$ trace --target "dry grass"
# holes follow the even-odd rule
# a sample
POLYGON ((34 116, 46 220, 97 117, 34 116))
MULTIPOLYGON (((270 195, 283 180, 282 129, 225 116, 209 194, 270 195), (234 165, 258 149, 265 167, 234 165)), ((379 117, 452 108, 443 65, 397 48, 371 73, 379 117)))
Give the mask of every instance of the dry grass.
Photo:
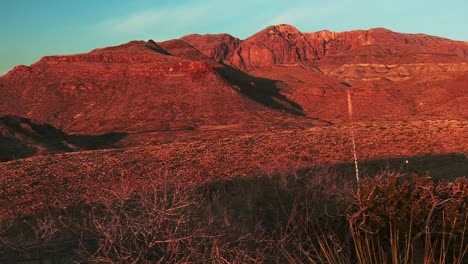
POLYGON ((308 251, 304 251, 305 256, 313 256, 305 263, 358 263, 362 264, 375 263, 440 263, 464 263, 467 259, 466 253, 468 249, 467 237, 468 215, 467 205, 468 199, 468 182, 466 178, 459 178, 452 182, 443 182, 436 183, 428 176, 418 176, 406 177, 400 174, 383 174, 373 178, 366 178, 361 190, 362 197, 355 197, 354 208, 347 217, 351 242, 337 239, 337 233, 318 236, 318 242, 308 251), (348 250, 341 249, 348 246, 348 250))
MULTIPOLYGON (((0 164, 0 253, 5 263, 27 259, 46 259, 61 256, 60 264, 73 260, 80 262, 109 263, 183 263, 191 262, 234 263, 367 263, 419 263, 419 259, 440 263, 463 263, 467 248, 466 229, 467 179, 462 177, 452 181, 435 181, 427 176, 410 176, 385 172, 361 181, 358 200, 351 166, 342 166, 310 169, 318 164, 332 164, 349 161, 351 145, 348 125, 260 134, 227 139, 114 150, 84 152, 32 158, 0 164)), ((355 123, 357 137, 358 154, 365 159, 444 153, 467 153, 462 143, 466 121, 422 121, 385 123, 355 123)), ((404 160, 396 160, 403 171, 413 171, 405 166, 404 160)), ((372 171, 361 161, 363 171, 372 171)))
MULTIPOLYGON (((316 170, 297 174, 244 178, 226 181, 216 181, 205 185, 195 186, 172 186, 162 187, 158 184, 147 185, 145 189, 136 190, 130 179, 122 178, 119 184, 111 187, 107 192, 101 193, 95 202, 64 208, 47 207, 26 215, 19 214, 2 222, 3 226, 0 233, 0 251, 5 252, 4 257, 18 254, 24 258, 48 259, 52 256, 61 256, 81 262, 107 263, 256 263, 281 262, 285 259, 281 251, 293 249, 294 242, 309 231, 309 224, 316 226, 320 219, 328 219, 331 215, 338 216, 341 206, 337 201, 346 198, 336 193, 348 186, 347 181, 327 170, 316 170)), ((339 218, 329 221, 341 222, 339 218)), ((13 257, 4 261, 12 261, 13 257)))
POLYGON ((460 177, 456 181, 435 183, 429 176, 406 176, 388 173, 363 181, 361 202, 354 197, 352 178, 345 178, 339 172, 328 169, 301 170, 295 174, 257 177, 245 177, 195 186, 148 184, 145 189, 136 188, 130 178, 122 177, 119 183, 98 194, 98 199, 92 203, 82 203, 66 208, 47 207, 36 211, 29 215, 19 215, 1 222, 0 235, 0 249, 7 258, 2 261, 20 260, 29 258, 44 259, 62 258, 59 262, 66 263, 72 261, 98 263, 355 263, 463 263, 468 246, 466 238, 466 226, 468 214, 466 208, 468 180, 460 177))
MULTIPOLYGON (((104 192, 120 177, 130 177, 135 185, 144 186, 149 182, 163 183, 170 182, 177 184, 196 185, 219 179, 228 179, 239 176, 247 176, 278 173, 287 174, 293 169, 312 167, 321 164, 333 164, 350 161, 352 156, 349 126, 332 126, 301 130, 263 133, 254 135, 210 141, 202 141, 112 150, 90 151, 32 158, 0 164, 0 218, 18 210, 26 213, 32 209, 48 204, 58 207, 71 205, 80 201, 91 202, 98 198, 95 194, 104 192)), ((429 154, 462 153, 468 152, 465 145, 458 143, 464 140, 466 121, 420 121, 416 122, 372 123, 355 123, 358 154, 361 160, 395 157, 404 157, 429 154)))

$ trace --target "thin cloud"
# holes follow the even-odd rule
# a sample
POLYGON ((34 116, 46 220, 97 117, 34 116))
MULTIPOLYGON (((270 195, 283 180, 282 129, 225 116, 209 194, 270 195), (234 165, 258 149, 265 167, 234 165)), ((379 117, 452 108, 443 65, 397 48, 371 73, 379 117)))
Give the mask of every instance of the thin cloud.
MULTIPOLYGON (((265 0, 252 1, 248 0, 230 1, 221 3, 217 0, 208 0, 201 3, 190 2, 182 4, 144 10, 135 10, 127 15, 109 18, 98 25, 94 30, 113 39, 135 39, 150 38, 161 40, 179 37, 184 34, 195 33, 222 33, 227 32, 239 37, 246 37, 267 26, 280 23, 300 24, 314 15, 314 11, 318 9, 309 3, 303 3, 290 7, 292 4, 286 3, 278 5, 279 0, 265 0)), ((325 11, 325 7, 321 6, 318 10, 325 11)))
POLYGON ((104 27, 114 33, 129 33, 142 32, 159 27, 169 27, 177 29, 191 24, 201 19, 209 13, 211 8, 210 5, 196 5, 167 8, 154 9, 137 12, 124 17, 113 18, 102 23, 100 27, 104 27))
POLYGON ((340 1, 336 1, 328 2, 323 5, 318 5, 317 3, 305 2, 298 5, 290 8, 280 14, 270 21, 270 24, 274 24, 285 23, 295 25, 322 18, 333 15, 340 9, 346 6, 350 1, 348 0, 342 0, 340 1))
POLYGON ((152 8, 145 10, 137 10, 132 12, 128 15, 114 17, 104 20, 93 29, 106 34, 133 36, 146 36, 151 35, 157 32, 166 36, 174 37, 176 33, 183 34, 191 30, 198 33, 203 33, 203 29, 210 28, 223 32, 226 27, 235 29, 245 27, 250 24, 260 24, 259 20, 265 21, 265 16, 273 17, 272 10, 271 0, 258 0, 256 1, 246 0, 223 2, 216 0, 206 0, 201 3, 192 1, 181 4, 157 8, 152 8), (224 28, 217 25, 225 25, 224 28), (259 10, 257 14, 255 10, 259 10))

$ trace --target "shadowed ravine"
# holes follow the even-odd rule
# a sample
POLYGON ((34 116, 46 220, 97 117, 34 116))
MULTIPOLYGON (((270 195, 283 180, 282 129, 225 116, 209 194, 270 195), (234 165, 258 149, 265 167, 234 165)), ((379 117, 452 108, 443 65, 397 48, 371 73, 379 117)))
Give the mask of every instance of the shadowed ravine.
POLYGON ((224 65, 220 67, 215 67, 215 71, 228 81, 232 86, 242 94, 255 101, 268 107, 278 110, 284 111, 292 114, 301 116, 305 115, 301 106, 295 102, 287 98, 285 95, 281 94, 278 85, 281 81, 277 80, 273 80, 265 78, 255 77, 232 67, 227 65, 224 65))

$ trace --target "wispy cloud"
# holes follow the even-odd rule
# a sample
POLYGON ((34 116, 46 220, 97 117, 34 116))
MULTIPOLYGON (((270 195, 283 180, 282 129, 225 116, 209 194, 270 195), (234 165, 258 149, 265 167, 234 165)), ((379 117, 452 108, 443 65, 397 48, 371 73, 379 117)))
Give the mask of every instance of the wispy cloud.
POLYGON ((306 0, 294 2, 285 2, 278 0, 255 0, 222 1, 216 0, 194 1, 189 0, 164 6, 155 7, 144 10, 133 10, 126 15, 109 18, 101 23, 97 29, 104 35, 114 38, 136 39, 149 38, 160 40, 179 37, 184 34, 195 33, 217 33, 228 32, 239 37, 246 37, 265 27, 273 24, 286 23, 295 25, 299 27, 324 17, 332 15, 351 0, 335 0, 320 2, 306 0))
POLYGON ((275 17, 270 21, 270 24, 275 24, 284 23, 291 24, 295 25, 304 23, 330 16, 334 15, 338 11, 346 6, 351 1, 347 0, 336 0, 334 1, 327 1, 322 4, 312 1, 305 1, 295 5, 284 11, 275 17))
POLYGON ((209 30, 212 33, 217 33, 228 32, 235 34, 236 32, 249 31, 252 33, 273 17, 272 10, 271 0, 261 0, 253 1, 249 0, 227 1, 212 0, 196 1, 189 1, 178 3, 171 3, 170 5, 155 7, 144 10, 131 10, 128 15, 124 15, 108 18, 97 25, 94 29, 103 34, 128 38, 143 38, 147 37, 151 38, 162 39, 177 37, 182 34, 195 33, 204 33, 209 30))
POLYGON ((208 5, 197 5, 195 6, 185 6, 166 8, 151 9, 135 12, 127 16, 112 18, 101 23, 101 27, 105 27, 114 33, 131 33, 144 32, 150 29, 154 29, 168 27, 177 29, 195 22, 208 14, 211 7, 208 5))
POLYGON ((193 23, 206 15, 209 12, 210 6, 203 6, 172 8, 168 8, 152 10, 148 10, 132 14, 126 17, 111 20, 106 22, 107 24, 113 32, 122 33, 126 33, 138 31, 142 31, 149 28, 174 26, 178 27, 193 23))

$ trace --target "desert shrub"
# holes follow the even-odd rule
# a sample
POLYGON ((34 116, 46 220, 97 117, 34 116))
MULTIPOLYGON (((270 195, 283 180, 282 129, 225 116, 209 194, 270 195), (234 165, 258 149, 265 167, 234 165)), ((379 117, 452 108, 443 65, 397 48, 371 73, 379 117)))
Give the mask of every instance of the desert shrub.
MULTIPOLYGON (((340 172, 330 168, 301 169, 294 173, 220 180, 197 186, 182 186, 153 184, 149 181, 143 188, 138 187, 130 180, 123 179, 97 195, 98 199, 91 203, 77 202, 74 206, 63 208, 39 208, 26 215, 18 215, 0 222, 0 252, 4 256, 17 256, 15 261, 34 259, 51 259, 60 256, 58 263, 86 262, 91 263, 315 263, 417 263, 462 263, 467 247, 466 231, 467 215, 467 181, 464 177, 451 182, 435 182, 428 176, 407 176, 399 174, 384 173, 373 178, 364 178, 357 193, 350 177, 343 177, 340 172)), ((13 260, 7 257, 6 262, 13 260)))
POLYGON ((374 178, 365 178, 360 190, 360 197, 356 197, 354 207, 356 212, 350 216, 349 221, 355 244, 360 247, 365 243, 373 242, 370 251, 381 252, 381 257, 390 260, 394 263, 407 262, 417 262, 422 259, 430 263, 429 259, 436 259, 444 263, 461 263, 464 254, 468 247, 466 240, 466 231, 468 216, 467 204, 468 200, 468 180, 461 177, 452 182, 442 181, 435 183, 429 175, 419 176, 414 174, 410 176, 395 173, 391 174, 384 174, 374 178))
POLYGON ((336 173, 322 169, 307 169, 288 175, 262 176, 211 182, 207 184, 196 186, 166 186, 147 184, 144 189, 134 189, 131 181, 122 180, 98 195, 98 199, 91 203, 78 203, 68 208, 43 208, 14 219, 5 225, 3 238, 0 242, 0 249, 16 252, 26 258, 44 258, 57 255, 69 256, 70 261, 98 263, 180 263, 188 262, 243 263, 284 262, 283 250, 300 254, 293 245, 300 243, 317 225, 325 225, 330 228, 340 221, 340 226, 344 226, 342 219, 331 217, 339 215, 344 207, 339 200, 345 197, 343 190, 348 183, 336 173), (29 247, 18 248, 19 244, 25 245, 27 239, 29 247), (35 235, 34 230, 43 230, 41 234, 35 235))
POLYGON ((468 181, 464 178, 459 178, 452 182, 442 181, 435 184, 431 177, 427 175, 423 176, 413 175, 409 177, 404 175, 396 174, 388 174, 372 178, 365 178, 361 190, 361 199, 355 201, 357 207, 359 211, 352 220, 360 223, 360 228, 375 232, 389 228, 390 223, 398 227, 400 231, 408 232, 410 228, 409 224, 412 223, 412 230, 418 232, 422 231, 427 227, 435 226, 440 227, 451 225, 455 222, 454 228, 460 231, 463 224, 463 220, 466 216, 466 205, 468 197, 468 181))
POLYGON ((386 172, 372 178, 366 177, 353 195, 352 204, 347 211, 348 231, 343 233, 339 230, 317 231, 309 248, 301 247, 302 254, 306 257, 306 261, 302 261, 297 257, 293 257, 287 252, 291 263, 303 262, 308 263, 465 263, 468 246, 466 230, 468 224, 467 195, 468 179, 461 177, 451 182, 443 180, 436 182, 429 176, 408 175, 386 172))

